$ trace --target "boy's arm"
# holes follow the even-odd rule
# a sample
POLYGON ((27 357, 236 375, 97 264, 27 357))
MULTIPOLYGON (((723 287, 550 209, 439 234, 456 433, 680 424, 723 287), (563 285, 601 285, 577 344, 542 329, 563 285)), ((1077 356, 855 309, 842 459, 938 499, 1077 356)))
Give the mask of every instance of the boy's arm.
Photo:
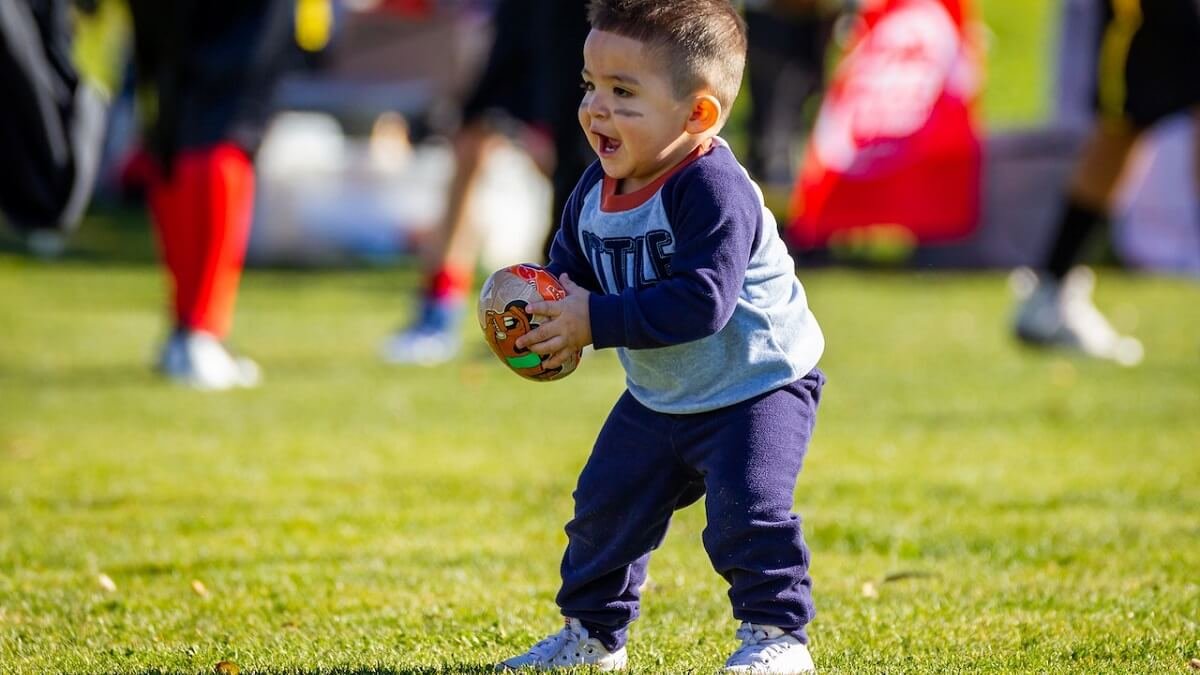
POLYGON ((567 201, 559 228, 552 243, 547 270, 558 278, 567 290, 568 296, 561 301, 533 303, 526 310, 546 317, 550 320, 517 340, 516 346, 548 357, 542 364, 549 369, 560 366, 579 350, 591 343, 587 307, 587 297, 600 291, 599 283, 578 243, 579 220, 584 200, 589 192, 603 176, 597 161, 586 171, 567 201))
POLYGON ((588 299, 592 338, 595 348, 620 347, 639 349, 663 347, 704 338, 722 329, 735 309, 743 284, 751 253, 758 239, 763 217, 761 200, 738 166, 734 167, 740 175, 731 175, 731 171, 706 171, 680 177, 670 195, 664 190, 663 198, 676 239, 668 276, 654 285, 643 289, 629 288, 615 295, 592 294, 588 299))
POLYGON ((584 198, 595 183, 600 179, 599 164, 596 163, 586 171, 568 198, 561 216, 561 222, 551 246, 547 268, 556 278, 566 273, 576 283, 592 292, 599 292, 599 284, 579 245, 578 224, 584 198))

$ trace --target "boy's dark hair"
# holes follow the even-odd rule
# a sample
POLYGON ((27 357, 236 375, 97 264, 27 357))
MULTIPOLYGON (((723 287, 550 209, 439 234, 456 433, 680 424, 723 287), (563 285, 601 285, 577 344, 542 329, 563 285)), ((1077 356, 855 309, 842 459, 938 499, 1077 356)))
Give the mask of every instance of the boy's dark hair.
POLYGON ((746 29, 742 18, 728 0, 589 0, 588 17, 593 29, 616 34, 645 43, 649 49, 659 51, 666 59, 676 97, 683 98, 707 86, 722 105, 724 116, 728 115, 740 87, 747 51, 746 29))

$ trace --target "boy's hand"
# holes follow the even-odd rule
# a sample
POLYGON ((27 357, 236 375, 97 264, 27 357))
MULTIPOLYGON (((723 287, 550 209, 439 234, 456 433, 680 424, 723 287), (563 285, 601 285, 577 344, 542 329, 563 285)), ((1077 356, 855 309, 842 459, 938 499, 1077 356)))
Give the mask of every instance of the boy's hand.
POLYGON ((546 368, 556 368, 581 349, 592 342, 589 309, 589 292, 575 284, 564 273, 559 280, 568 295, 560 301, 531 303, 525 310, 532 314, 549 317, 549 320, 516 341, 516 346, 549 357, 543 364, 546 368))

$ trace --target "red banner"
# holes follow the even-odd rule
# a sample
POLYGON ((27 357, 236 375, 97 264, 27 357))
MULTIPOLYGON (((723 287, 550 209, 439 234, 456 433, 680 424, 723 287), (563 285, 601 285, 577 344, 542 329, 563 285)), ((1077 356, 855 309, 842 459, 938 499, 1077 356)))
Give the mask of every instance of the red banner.
POLYGON ((981 78, 979 55, 969 31, 969 0, 877 0, 866 4, 846 56, 837 68, 822 105, 793 193, 789 239, 802 250, 822 247, 863 228, 879 226, 899 227, 911 233, 916 242, 948 241, 969 234, 978 222, 982 153, 973 112, 981 78))

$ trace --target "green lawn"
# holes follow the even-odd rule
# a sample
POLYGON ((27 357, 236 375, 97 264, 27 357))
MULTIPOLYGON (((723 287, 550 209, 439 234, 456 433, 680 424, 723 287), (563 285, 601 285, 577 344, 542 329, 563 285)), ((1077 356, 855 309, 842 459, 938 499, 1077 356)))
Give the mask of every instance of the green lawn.
MULTIPOLYGON (((373 350, 404 308, 412 269, 308 272, 250 270, 246 278, 235 341, 262 362, 268 378, 262 389, 217 396, 178 390, 155 379, 148 367, 161 333, 162 282, 143 223, 93 220, 65 262, 47 264, 0 252, 0 673, 203 673, 225 658, 255 673, 437 673, 479 669, 554 628, 557 567, 574 478, 623 379, 611 353, 589 353, 578 373, 558 384, 527 384, 503 369, 468 326, 469 356, 441 369, 391 369, 377 363, 373 350)), ((814 651, 823 672, 1183 672, 1200 651, 1200 320, 1194 283, 1103 273, 1098 302, 1147 343, 1147 362, 1133 370, 1022 351, 1006 338, 1007 291, 1001 274, 858 273, 829 270, 802 275, 830 342, 823 364, 830 378, 816 439, 800 483, 797 507, 806 519, 820 614, 812 628, 814 651)), ((699 544, 703 513, 695 507, 681 513, 654 564, 643 617, 631 636, 632 663, 641 672, 712 672, 734 644, 727 602, 699 544)))
MULTIPOLYGON (((623 378, 611 353, 589 353, 579 371, 561 383, 531 385, 506 372, 468 326, 468 356, 440 369, 393 369, 376 362, 374 348, 405 310, 413 269, 304 272, 251 270, 245 280, 235 343, 261 361, 268 380, 259 390, 214 396, 179 390, 160 382, 148 368, 162 333, 163 279, 141 220, 96 216, 85 227, 65 261, 37 263, 0 246, 0 673, 210 673, 222 659, 238 663, 244 673, 478 673, 556 627, 553 597, 574 479, 623 378)), ((825 271, 802 274, 830 344, 822 366, 830 377, 814 445, 799 484, 797 510, 805 517, 820 615, 811 628, 814 654, 823 673, 1185 673, 1200 649, 1200 326, 1195 283, 1104 271, 1097 301, 1147 345, 1147 362, 1132 370, 1020 350, 1007 337, 1008 296, 1003 275, 825 271)), ((723 583, 711 570, 700 545, 701 510, 682 511, 654 563, 642 619, 631 634, 631 663, 639 673, 713 672, 735 644, 723 583)), ((1021 125, 1043 116, 1050 2, 983 2, 992 35, 988 122, 1021 125)))

